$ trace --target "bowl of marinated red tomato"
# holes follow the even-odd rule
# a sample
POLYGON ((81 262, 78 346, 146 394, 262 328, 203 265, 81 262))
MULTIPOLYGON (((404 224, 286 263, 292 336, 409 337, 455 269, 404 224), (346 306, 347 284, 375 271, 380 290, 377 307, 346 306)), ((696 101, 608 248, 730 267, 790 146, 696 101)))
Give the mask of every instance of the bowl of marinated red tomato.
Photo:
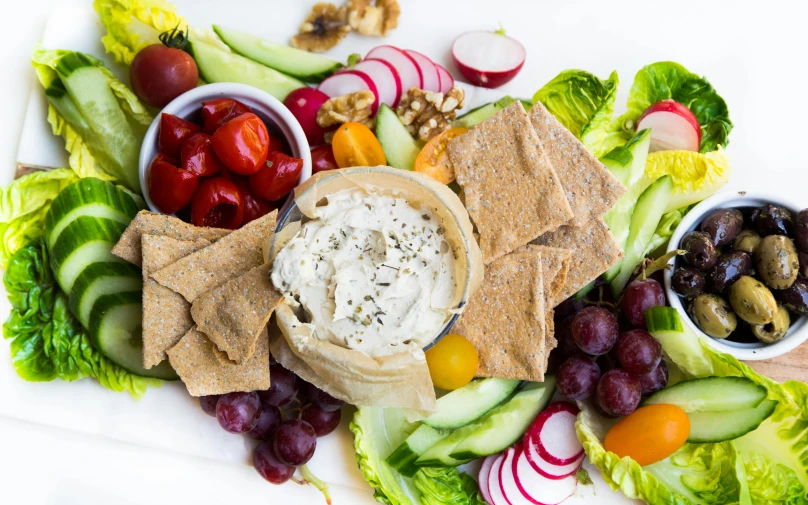
POLYGON ((197 226, 236 229, 282 206, 296 186, 311 176, 312 164, 309 146, 300 124, 282 103, 268 94, 250 86, 232 83, 217 83, 194 88, 175 99, 164 108, 148 129, 140 154, 140 181, 145 201, 152 211, 174 215, 197 226))

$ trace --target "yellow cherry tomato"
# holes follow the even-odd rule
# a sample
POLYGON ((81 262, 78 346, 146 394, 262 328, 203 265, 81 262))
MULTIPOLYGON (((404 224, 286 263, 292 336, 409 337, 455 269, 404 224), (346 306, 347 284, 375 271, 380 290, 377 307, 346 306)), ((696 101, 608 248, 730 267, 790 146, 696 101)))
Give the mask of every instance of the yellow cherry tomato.
POLYGON ((454 334, 447 334, 434 346, 426 352, 426 359, 432 381, 436 387, 447 390, 454 390, 462 387, 469 383, 475 376, 478 365, 478 353, 474 345, 462 336, 454 334))
POLYGON ((332 139, 332 147, 334 156, 338 166, 344 168, 358 166, 371 166, 386 165, 386 158, 381 145, 370 129, 361 123, 352 122, 344 124, 338 128, 332 139))
POLYGON ((616 454, 621 457, 629 456, 643 466, 651 464, 664 459, 676 452, 686 441, 690 432, 690 422, 686 413, 679 406, 664 404, 658 404, 639 408, 634 412, 621 420, 608 431, 604 443, 605 449, 616 454))
POLYGON ((415 171, 424 173, 444 184, 448 184, 455 180, 455 175, 454 168, 448 156, 447 147, 449 141, 467 132, 467 128, 452 128, 432 138, 422 149, 415 160, 414 169, 415 171))

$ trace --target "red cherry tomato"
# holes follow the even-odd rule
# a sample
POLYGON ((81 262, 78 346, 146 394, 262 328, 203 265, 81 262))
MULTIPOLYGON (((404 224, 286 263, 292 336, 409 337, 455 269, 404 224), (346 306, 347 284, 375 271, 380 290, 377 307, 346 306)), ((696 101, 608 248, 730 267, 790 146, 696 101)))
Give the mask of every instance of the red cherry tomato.
POLYGON ((235 229, 240 226, 243 218, 243 210, 241 196, 236 184, 222 177, 212 177, 201 181, 191 203, 191 217, 193 225, 230 229, 235 229))
POLYGON ((272 151, 287 152, 285 143, 280 137, 270 134, 269 147, 268 149, 271 153, 272 151))
POLYGON ((186 139, 181 148, 181 159, 183 168, 195 174, 199 177, 208 177, 221 172, 225 168, 214 151, 210 135, 201 132, 193 135, 186 139))
POLYGON ((158 143, 159 151, 174 160, 180 160, 180 150, 183 143, 190 136, 201 131, 200 126, 173 115, 165 113, 161 113, 160 128, 158 143))
POLYGON ((263 168, 249 178, 250 187, 257 196, 269 201, 278 201, 294 189, 299 180, 303 163, 301 159, 291 157, 279 152, 271 152, 263 168))
POLYGON ((167 214, 173 214, 189 204, 194 196, 199 184, 199 178, 194 174, 175 166, 168 157, 161 153, 155 157, 150 166, 149 177, 149 195, 153 203, 163 212, 167 214))
POLYGON ((178 96, 197 86, 199 76, 197 66, 193 58, 186 52, 175 47, 170 47, 160 44, 152 44, 139 51, 132 61, 130 68, 130 80, 133 90, 138 97, 148 105, 157 109, 161 109, 178 96))
POLYGON ((219 98, 208 101, 202 103, 202 113, 203 131, 211 135, 221 126, 231 120, 245 113, 251 112, 251 109, 246 105, 236 100, 229 98, 219 98))
POLYGON ((277 204, 273 202, 268 202, 256 196, 252 191, 249 185, 249 181, 247 177, 243 176, 234 175, 232 180, 238 188, 242 197, 243 215, 242 226, 269 213, 278 208, 277 204))
POLYGON ((326 144, 311 148, 312 166, 312 173, 315 174, 324 171, 337 169, 339 168, 336 162, 331 145, 326 144))
POLYGON ((269 148, 269 133, 263 121, 253 113, 246 113, 230 121, 222 126, 213 134, 212 141, 215 152, 225 165, 233 172, 244 175, 250 175, 259 171, 266 161, 269 148))

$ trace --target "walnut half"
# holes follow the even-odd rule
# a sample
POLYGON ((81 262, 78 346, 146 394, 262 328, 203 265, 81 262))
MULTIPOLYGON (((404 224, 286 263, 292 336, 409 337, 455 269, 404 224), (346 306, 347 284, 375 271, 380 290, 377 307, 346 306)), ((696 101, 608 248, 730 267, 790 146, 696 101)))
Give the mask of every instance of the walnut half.
POLYGON ((326 128, 351 122, 358 122, 363 124, 371 129, 375 127, 375 121, 370 117, 372 113, 372 106, 375 101, 375 95, 369 90, 355 92, 344 96, 331 98, 322 105, 317 114, 317 122, 320 127, 326 128))
POLYGON ((451 122, 456 118, 456 110, 462 107, 464 102, 464 91, 458 87, 454 87, 445 94, 426 91, 415 88, 410 89, 401 99, 396 111, 403 124, 407 127, 411 134, 426 142, 436 135, 448 130, 451 126, 451 122))
POLYGON ((348 23, 352 29, 364 35, 381 36, 385 36, 393 29, 397 27, 400 13, 400 7, 397 0, 349 0, 348 5, 348 23))
POLYGON ((315 4, 309 15, 300 27, 298 34, 292 37, 290 44, 293 47, 313 52, 324 52, 336 46, 351 30, 347 22, 347 11, 344 6, 339 8, 331 3, 324 2, 315 4))

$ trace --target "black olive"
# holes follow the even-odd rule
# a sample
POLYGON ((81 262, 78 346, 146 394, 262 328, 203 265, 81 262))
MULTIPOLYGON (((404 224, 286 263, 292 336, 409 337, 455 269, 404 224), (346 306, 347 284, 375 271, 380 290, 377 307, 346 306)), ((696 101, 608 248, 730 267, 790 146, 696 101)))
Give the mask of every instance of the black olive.
POLYGON ((704 292, 705 281, 701 272, 691 267, 681 267, 673 273, 671 280, 671 286, 674 291, 681 296, 688 298, 695 297, 704 292))
POLYGON ((746 252, 740 251, 732 251, 720 256, 716 264, 708 274, 708 287, 711 292, 718 293, 723 291, 744 275, 748 275, 752 268, 752 259, 746 252))
POLYGON ((686 262, 698 269, 703 271, 707 271, 715 265, 718 259, 718 253, 708 234, 700 231, 693 231, 686 234, 682 239, 680 247, 686 251, 684 258, 686 262))
POLYGON ((758 213, 753 213, 752 220, 752 227, 763 237, 770 235, 783 235, 790 236, 793 228, 791 212, 780 206, 768 204, 761 207, 758 213))
POLYGON ((799 274, 804 278, 808 278, 808 253, 800 251, 798 254, 799 266, 799 274))
POLYGON ((804 209, 796 215, 794 222, 794 236, 795 244, 799 250, 805 253, 808 253, 808 209, 804 209))
POLYGON ((715 209, 706 216, 701 223, 700 230, 708 234, 716 247, 720 247, 731 243, 735 238, 743 229, 743 215, 738 209, 715 209))
POLYGON ((788 289, 775 292, 775 296, 780 303, 794 313, 802 315, 808 315, 808 280, 799 277, 788 289))

